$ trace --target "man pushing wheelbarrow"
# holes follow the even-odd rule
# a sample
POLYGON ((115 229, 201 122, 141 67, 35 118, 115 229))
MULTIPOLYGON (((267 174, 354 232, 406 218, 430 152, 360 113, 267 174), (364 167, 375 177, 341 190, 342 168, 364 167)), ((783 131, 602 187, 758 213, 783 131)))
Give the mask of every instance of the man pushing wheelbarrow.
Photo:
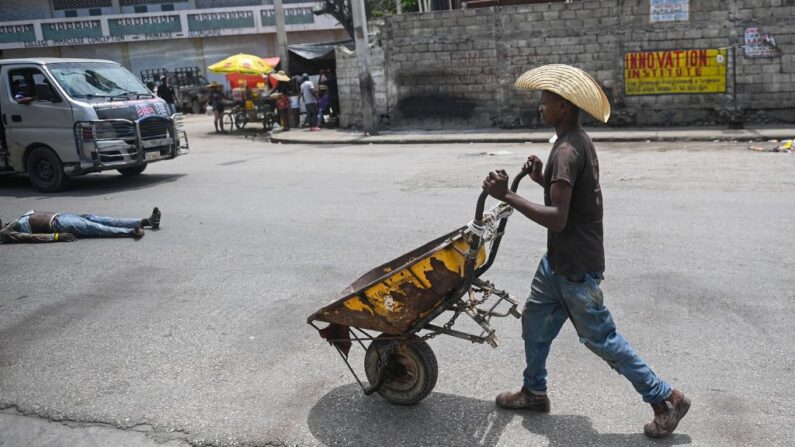
POLYGON ((377 392, 394 403, 413 403, 427 396, 436 380, 436 361, 425 339, 442 333, 494 345, 497 341, 487 321, 494 316, 516 315, 516 300, 479 277, 487 270, 496 255, 508 217, 514 209, 548 230, 547 250, 538 267, 521 316, 526 359, 522 388, 517 392, 505 392, 496 397, 497 406, 510 409, 550 412, 545 366, 551 343, 569 318, 583 344, 626 378, 654 411, 654 419, 643 427, 645 435, 656 438, 671 434, 690 408, 690 399, 657 376, 617 331, 610 312, 604 305, 600 286, 605 268, 602 225, 603 207, 597 154, 591 139, 578 123, 581 110, 606 123, 610 115, 610 104, 596 81, 583 71, 566 65, 554 64, 531 69, 516 80, 516 88, 542 91, 540 110, 544 122, 556 130, 557 137, 546 164, 532 154, 509 189, 506 171, 492 171, 485 180, 473 222, 363 276, 349 288, 342 299, 311 316, 310 323, 316 320, 333 323, 319 332, 335 346, 346 361, 351 343, 370 341, 365 357, 365 372, 370 383, 364 393, 377 392), (544 188, 544 205, 533 203, 517 194, 518 183, 525 174, 544 188), (469 314, 485 331, 479 335, 463 334, 450 328, 460 312, 469 314), (441 328, 430 322, 444 311, 453 311, 453 318, 441 328), (486 193, 502 202, 484 214, 483 205, 486 193), (394 311, 411 306, 412 310, 396 320, 394 311), (512 306, 503 314, 495 310, 503 301, 512 306), (376 330, 382 334, 373 338, 360 329, 376 330), (498 299, 490 306, 482 307, 492 296, 498 299), (409 390, 411 399, 400 400, 409 390), (381 325, 368 323, 377 318, 381 325), (373 290, 380 286, 382 293, 373 290))

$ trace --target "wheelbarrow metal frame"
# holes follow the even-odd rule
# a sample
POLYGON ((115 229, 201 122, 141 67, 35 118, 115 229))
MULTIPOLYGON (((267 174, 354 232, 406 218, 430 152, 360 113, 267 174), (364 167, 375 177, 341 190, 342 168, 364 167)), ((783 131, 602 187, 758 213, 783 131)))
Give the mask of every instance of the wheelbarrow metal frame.
MULTIPOLYGON (((521 316, 516 309, 518 302, 506 292, 495 288, 490 282, 479 279, 491 266, 496 258, 504 231, 507 225, 508 216, 504 216, 500 220, 492 241, 490 253, 482 266, 476 269, 476 262, 482 239, 479 234, 473 233, 469 242, 469 251, 461 254, 465 257, 463 281, 459 287, 444 296, 437 296, 442 302, 427 315, 419 319, 405 331, 396 330, 399 334, 386 336, 382 334, 379 338, 407 341, 410 336, 426 329, 429 333, 420 338, 430 338, 443 334, 481 344, 488 343, 494 347, 498 344, 493 330, 488 324, 491 317, 521 316), (473 285, 499 297, 487 311, 474 306, 467 306, 462 299, 464 295, 472 290, 473 285), (485 331, 480 336, 452 329, 452 325, 461 313, 465 313, 485 331), (452 318, 442 327, 430 322, 448 310, 455 312, 452 318), (504 300, 512 305, 507 312, 502 313, 494 311, 504 300)), ((372 395, 382 384, 386 368, 381 368, 378 378, 375 383, 366 386, 349 362, 349 355, 340 348, 340 344, 357 342, 366 352, 368 348, 363 342, 372 342, 377 338, 363 329, 348 325, 347 330, 347 338, 325 338, 334 347, 366 395, 372 395)), ((390 271, 359 287, 356 292, 349 294, 369 302, 369 298, 362 292, 380 283, 385 283, 394 273, 390 271)), ((484 190, 480 195, 477 202, 473 227, 482 229, 485 202, 489 194, 484 190)), ((439 245, 441 241, 447 240, 468 228, 464 226, 442 236, 423 246, 439 245)), ((410 267, 422 261, 423 257, 418 257, 402 265, 418 280, 422 281, 410 267)), ((514 179, 510 188, 512 192, 516 192, 520 182, 528 173, 523 170, 514 179)), ((320 333, 323 329, 315 324, 319 311, 314 313, 306 321, 320 333)), ((425 252, 431 255, 442 248, 425 252)), ((379 362, 386 362, 379 352, 379 362)))

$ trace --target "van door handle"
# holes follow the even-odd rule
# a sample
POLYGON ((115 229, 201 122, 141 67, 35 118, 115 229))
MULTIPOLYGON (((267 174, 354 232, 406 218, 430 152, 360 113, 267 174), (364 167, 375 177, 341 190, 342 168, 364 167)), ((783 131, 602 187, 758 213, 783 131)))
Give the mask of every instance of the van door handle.
POLYGON ((11 115, 11 118, 12 122, 20 122, 22 121, 22 117, 19 115, 11 115))

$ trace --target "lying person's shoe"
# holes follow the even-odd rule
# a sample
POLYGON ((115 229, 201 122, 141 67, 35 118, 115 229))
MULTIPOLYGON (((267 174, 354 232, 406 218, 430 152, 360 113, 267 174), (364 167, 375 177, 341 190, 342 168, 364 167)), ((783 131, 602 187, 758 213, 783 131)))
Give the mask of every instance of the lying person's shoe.
POLYGON ((132 233, 131 231, 131 235, 136 239, 139 239, 143 237, 145 233, 142 227, 134 227, 132 233))
POLYGON ((155 229, 159 228, 161 217, 161 213, 157 207, 155 207, 152 212, 151 216, 147 218, 142 219, 141 224, 143 226, 150 226, 155 229))
POLYGON ((496 399, 496 403, 499 407, 509 409, 525 409, 533 411, 542 412, 546 413, 550 412, 550 401, 547 395, 539 395, 533 394, 524 387, 519 391, 514 393, 510 392, 505 392, 498 395, 496 399))

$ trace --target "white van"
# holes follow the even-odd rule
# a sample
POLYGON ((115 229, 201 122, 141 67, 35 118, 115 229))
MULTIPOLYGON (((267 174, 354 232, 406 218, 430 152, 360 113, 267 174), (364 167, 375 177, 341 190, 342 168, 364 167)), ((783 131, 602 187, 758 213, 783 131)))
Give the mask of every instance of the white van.
POLYGON ((105 60, 48 58, 23 59, 0 59, 0 172, 14 172, 27 173, 32 184, 42 191, 51 192, 59 190, 69 176, 114 169, 125 175, 139 175, 150 162, 172 159, 190 151, 180 114, 172 115, 163 100, 154 96, 140 80, 118 63, 105 60))

